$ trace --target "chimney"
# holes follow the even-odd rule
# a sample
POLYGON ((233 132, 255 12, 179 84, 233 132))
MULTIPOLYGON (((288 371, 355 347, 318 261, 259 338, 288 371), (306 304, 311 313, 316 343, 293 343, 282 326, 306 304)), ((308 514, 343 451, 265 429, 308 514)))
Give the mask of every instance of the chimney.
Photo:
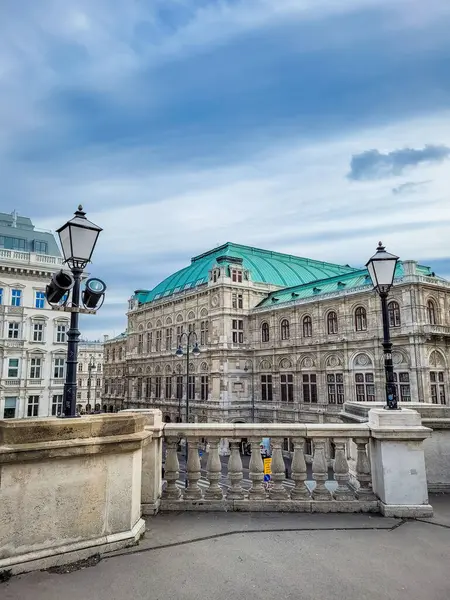
POLYGON ((104 343, 108 341, 109 337, 110 336, 105 334, 103 337, 103 341, 104 343))
POLYGON ((417 261, 411 260, 406 260, 401 264, 403 264, 404 276, 406 277, 411 276, 415 276, 417 273, 417 261))

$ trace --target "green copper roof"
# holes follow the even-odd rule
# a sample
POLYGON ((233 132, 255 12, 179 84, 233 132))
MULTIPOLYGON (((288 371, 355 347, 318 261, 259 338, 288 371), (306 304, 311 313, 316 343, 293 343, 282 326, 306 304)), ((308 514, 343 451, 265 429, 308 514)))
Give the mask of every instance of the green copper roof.
POLYGON ((149 302, 207 283, 209 271, 217 264, 225 261, 230 262, 233 258, 242 265, 244 269, 249 270, 251 281, 271 284, 284 287, 295 286, 342 274, 352 273, 357 270, 347 266, 337 265, 266 250, 231 243, 227 243, 221 246, 192 258, 190 265, 171 275, 150 291, 140 290, 135 293, 135 298, 141 303, 149 302))
MULTIPOLYGON (((273 306, 290 302, 294 302, 300 299, 305 299, 332 293, 364 287, 372 288, 372 283, 369 275, 367 269, 355 270, 349 273, 314 281, 303 285, 295 286, 272 292, 257 306, 257 308, 273 306)), ((427 276, 434 276, 428 266, 417 265, 417 274, 427 276)), ((399 279, 404 276, 403 263, 399 262, 396 269, 395 278, 399 279)))

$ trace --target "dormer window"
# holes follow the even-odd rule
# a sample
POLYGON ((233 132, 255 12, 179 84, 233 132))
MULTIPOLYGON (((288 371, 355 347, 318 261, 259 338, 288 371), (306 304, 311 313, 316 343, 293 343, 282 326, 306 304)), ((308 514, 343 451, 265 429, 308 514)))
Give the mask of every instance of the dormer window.
POLYGON ((242 270, 233 268, 231 270, 231 277, 233 282, 237 282, 242 283, 243 277, 243 275, 242 270))
POLYGON ((212 272, 212 280, 214 283, 217 282, 220 276, 220 270, 216 268, 212 272))

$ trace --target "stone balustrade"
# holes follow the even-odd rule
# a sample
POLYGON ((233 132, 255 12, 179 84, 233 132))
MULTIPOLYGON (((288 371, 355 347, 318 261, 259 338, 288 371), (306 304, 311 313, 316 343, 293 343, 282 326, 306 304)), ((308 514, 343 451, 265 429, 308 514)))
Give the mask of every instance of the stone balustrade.
POLYGON ((428 502, 422 443, 430 434, 430 430, 420 425, 420 418, 416 412, 407 409, 397 412, 374 409, 367 424, 163 424, 166 451, 164 484, 159 508, 164 511, 190 510, 331 512, 380 512, 394 516, 429 516, 433 512, 428 502), (264 464, 260 450, 261 438, 270 438, 272 451, 270 484, 264 481, 264 464), (284 439, 289 437, 294 447, 290 480, 286 481, 285 462, 282 451, 284 439), (247 478, 244 473, 240 449, 242 438, 251 443, 251 454, 247 478), (180 471, 179 452, 181 440, 188 445, 187 474, 180 471), (202 471, 199 450, 201 440, 205 440, 208 450, 206 469, 202 471), (225 439, 229 443, 230 451, 227 461, 222 462, 219 451, 225 439), (313 448, 312 465, 308 465, 305 449, 307 439, 313 448), (396 462, 396 454, 402 459, 396 462))

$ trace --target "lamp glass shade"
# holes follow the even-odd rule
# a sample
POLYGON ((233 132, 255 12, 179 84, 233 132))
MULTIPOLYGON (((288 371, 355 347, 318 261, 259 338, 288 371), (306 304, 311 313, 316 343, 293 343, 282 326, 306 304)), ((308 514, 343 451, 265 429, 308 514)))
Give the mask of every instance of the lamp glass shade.
POLYGON ((395 273, 396 267, 399 257, 396 256, 385 251, 385 249, 380 242, 376 253, 371 258, 366 265, 373 284, 377 291, 383 293, 387 293, 392 285, 395 273))
POLYGON ((193 352, 192 350, 194 356, 198 356, 200 354, 200 350, 198 346, 198 343, 195 343, 193 350, 193 352))
POLYGON ((102 229, 90 221, 86 218, 81 206, 75 213, 75 217, 70 220, 57 231, 59 236, 65 261, 72 265, 83 266, 90 261, 97 241, 98 236, 102 229))
POLYGON ((175 353, 177 357, 181 358, 183 355, 183 350, 181 346, 182 345, 179 345, 175 353))

